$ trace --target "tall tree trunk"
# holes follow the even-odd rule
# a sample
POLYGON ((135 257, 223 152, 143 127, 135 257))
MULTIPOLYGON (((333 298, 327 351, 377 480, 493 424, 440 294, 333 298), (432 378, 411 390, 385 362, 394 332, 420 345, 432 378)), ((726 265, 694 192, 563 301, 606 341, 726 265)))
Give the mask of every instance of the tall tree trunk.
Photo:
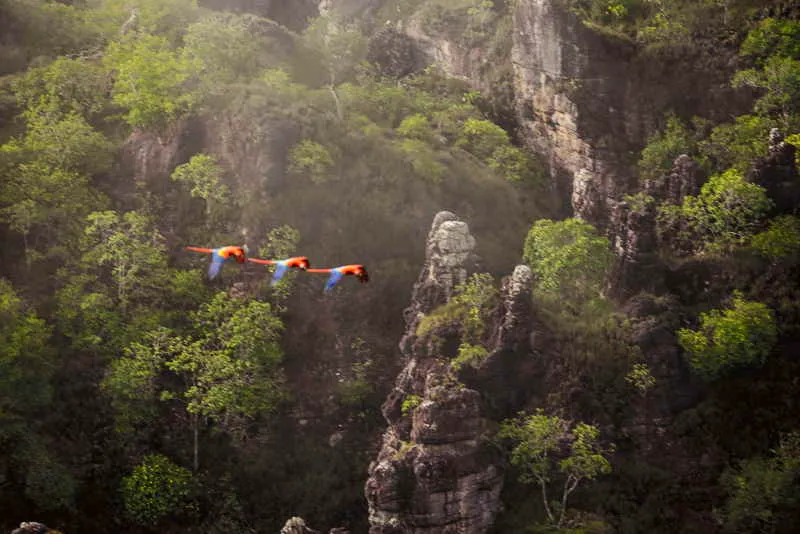
POLYGON ((568 497, 577 486, 579 480, 569 475, 566 481, 565 480, 564 490, 562 494, 561 507, 559 519, 557 525, 560 528, 562 524, 565 517, 566 505, 568 497))
POLYGON ((547 497, 546 488, 546 481, 540 477, 539 482, 541 490, 544 507, 548 518, 551 523, 555 521, 555 520, 549 506, 547 497))
POLYGON ((338 119, 341 121, 344 119, 342 106, 334 85, 329 85, 329 90, 335 102, 336 110, 338 119))

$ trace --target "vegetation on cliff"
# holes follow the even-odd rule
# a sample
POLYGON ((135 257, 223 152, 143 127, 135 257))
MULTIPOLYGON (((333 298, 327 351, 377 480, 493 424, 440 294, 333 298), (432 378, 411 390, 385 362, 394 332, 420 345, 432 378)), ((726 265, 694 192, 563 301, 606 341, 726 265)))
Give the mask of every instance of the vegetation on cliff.
POLYGON ((381 397, 395 368, 396 322, 417 271, 421 231, 443 204, 472 214, 474 228, 501 236, 485 246, 496 273, 513 264, 515 251, 505 246, 522 238, 526 217, 522 201, 545 182, 536 160, 479 110, 465 84, 446 79, 432 69, 398 82, 365 61, 367 39, 359 28, 334 15, 316 19, 299 35, 257 15, 210 11, 192 0, 62 2, 15 0, 0 3, 2 31, 0 105, 0 213, 2 244, 3 365, 0 449, 4 450, 1 528, 32 515, 69 530, 99 531, 188 526, 208 532, 275 530, 297 509, 314 524, 365 526, 361 508, 369 441, 378 427, 381 397), (212 246, 245 241, 254 252, 281 257, 301 251, 320 267, 361 260, 379 274, 368 292, 321 300, 321 279, 291 277, 272 289, 265 283, 267 272, 224 270, 222 283, 205 283, 203 261, 181 254, 182 245, 212 246), (307 386, 312 369, 342 347, 346 354, 335 377, 307 386), (314 430, 304 434, 296 415, 323 398, 314 430), (506 209, 502 222, 479 205, 488 202, 506 209), (340 320, 349 309, 344 327, 329 327, 319 313, 340 320), (163 172, 147 166, 161 156, 170 161, 163 172), (340 427, 342 446, 328 439, 340 427))
MULTIPOLYGON (((641 192, 626 199, 634 216, 653 216, 658 274, 666 280, 659 294, 614 300, 620 242, 578 218, 554 222, 543 205, 547 181, 537 157, 515 144, 515 136, 484 113, 485 97, 432 68, 402 77, 366 60, 370 46, 362 27, 335 14, 315 19, 298 34, 260 16, 208 10, 192 0, 0 1, 0 371, 0 528, 33 515, 68 532, 157 531, 272 532, 297 511, 313 524, 366 530, 363 484, 387 383, 394 378, 398 319, 418 270, 422 240, 430 216, 445 206, 468 217, 489 272, 469 278, 448 303, 423 318, 417 335, 455 331, 460 342, 448 370, 480 369, 489 356, 488 328, 498 308, 494 278, 521 260, 534 272, 538 382, 525 389, 528 415, 502 423, 500 436, 510 438, 507 507, 496 528, 517 532, 528 528, 639 531, 789 532, 797 522, 797 336, 800 331, 800 223, 797 214, 797 160, 778 159, 800 145, 800 25, 792 6, 748 0, 565 0, 561 3, 596 31, 639 52, 650 61, 669 61, 677 49, 704 54, 736 49, 729 85, 753 101, 748 113, 722 120, 669 113, 637 156, 641 192), (364 292, 322 300, 315 278, 293 276, 269 288, 264 271, 225 269, 222 282, 205 282, 203 261, 181 254, 183 244, 206 246, 244 242, 264 256, 309 255, 318 267, 363 259, 377 275, 364 292), (650 193, 653 183, 668 180, 676 157, 684 153, 699 163, 704 182, 669 198, 650 193), (561 496, 555 506, 545 494, 556 486, 561 496)), ((424 31, 505 58, 513 1, 385 2, 377 12, 394 21, 414 12, 424 31)), ((402 415, 414 414, 422 399, 410 394, 402 403, 402 415)))

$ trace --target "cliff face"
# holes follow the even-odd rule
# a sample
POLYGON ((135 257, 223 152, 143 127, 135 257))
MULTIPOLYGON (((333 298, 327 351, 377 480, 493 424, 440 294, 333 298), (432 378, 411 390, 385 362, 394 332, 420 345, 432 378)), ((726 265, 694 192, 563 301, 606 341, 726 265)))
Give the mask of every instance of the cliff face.
MULTIPOLYGON (((487 416, 486 399, 478 389, 466 386, 450 370, 448 357, 430 343, 430 337, 418 338, 415 331, 423 317, 447 302, 457 284, 464 281, 475 264, 475 243, 467 224, 449 212, 440 212, 435 218, 427 240, 425 265, 414 287, 411 304, 404 314, 407 328, 400 345, 405 365, 383 407, 383 414, 388 424, 377 459, 371 463, 365 490, 370 512, 371 534, 408 533, 478 533, 487 531, 500 507, 500 493, 503 483, 503 472, 499 456, 487 439, 493 423, 487 416)), ((501 295, 502 305, 491 328, 494 349, 482 367, 489 367, 502 351, 527 346, 531 273, 527 267, 519 266, 504 284, 501 295)), ((449 332, 437 332, 447 338, 449 332)))
POLYGON ((638 191, 635 163, 629 155, 638 152, 661 122, 666 111, 673 111, 685 115, 701 113, 706 116, 722 109, 740 107, 744 101, 729 88, 727 81, 734 55, 722 49, 711 55, 695 50, 670 49, 663 57, 652 51, 636 50, 630 42, 601 35, 587 27, 556 0, 519 0, 513 12, 513 47, 511 61, 514 69, 516 112, 526 141, 532 149, 547 156, 550 169, 560 190, 570 198, 575 214, 602 227, 607 227, 616 202, 626 193, 638 191))

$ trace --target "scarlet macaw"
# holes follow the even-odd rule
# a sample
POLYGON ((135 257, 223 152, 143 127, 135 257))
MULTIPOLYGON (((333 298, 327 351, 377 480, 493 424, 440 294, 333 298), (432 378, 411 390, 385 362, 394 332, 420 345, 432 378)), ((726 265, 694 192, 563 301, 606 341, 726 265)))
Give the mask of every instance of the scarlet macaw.
POLYGON ((225 246, 220 248, 212 249, 186 246, 185 250, 212 254, 211 264, 209 266, 208 273, 209 279, 214 279, 219 273, 224 262, 229 261, 235 261, 241 264, 245 262, 248 249, 246 245, 244 246, 225 246))
POLYGON ((361 283, 365 283, 369 281, 369 276, 365 266, 360 264, 355 264, 351 265, 348 265, 325 269, 307 269, 307 272, 312 273, 330 273, 330 276, 327 281, 325 287, 326 292, 330 291, 345 275, 355 275, 361 283))
POLYGON ((268 260, 252 258, 248 258, 248 261, 259 264, 269 265, 274 263, 277 267, 272 277, 271 285, 274 285, 285 275, 289 268, 298 268, 304 271, 308 269, 310 265, 308 258, 303 256, 298 257, 293 257, 281 260, 268 260))

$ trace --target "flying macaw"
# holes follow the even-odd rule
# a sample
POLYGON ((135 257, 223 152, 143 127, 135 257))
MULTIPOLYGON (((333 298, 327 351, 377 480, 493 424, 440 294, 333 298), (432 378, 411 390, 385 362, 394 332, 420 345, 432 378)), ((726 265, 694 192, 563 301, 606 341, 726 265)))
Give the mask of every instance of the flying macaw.
POLYGON ((294 257, 281 260, 268 260, 252 258, 248 258, 247 260, 254 263, 268 265, 273 264, 278 265, 272 277, 271 285, 274 285, 285 275, 289 268, 297 268, 304 271, 308 270, 310 264, 308 258, 304 256, 294 257))
POLYGON ((209 279, 214 279, 219 273, 224 262, 229 261, 235 261, 241 264, 246 261, 246 256, 249 248, 245 245, 243 246, 226 246, 214 249, 191 247, 189 246, 185 247, 186 250, 210 254, 212 254, 211 264, 209 266, 208 273, 209 279))
POLYGON ((313 273, 330 273, 330 276, 327 281, 325 287, 326 292, 330 291, 345 275, 355 275, 361 283, 365 283, 369 281, 369 276, 366 267, 360 264, 355 264, 351 265, 348 265, 325 269, 307 269, 306 272, 313 273))

